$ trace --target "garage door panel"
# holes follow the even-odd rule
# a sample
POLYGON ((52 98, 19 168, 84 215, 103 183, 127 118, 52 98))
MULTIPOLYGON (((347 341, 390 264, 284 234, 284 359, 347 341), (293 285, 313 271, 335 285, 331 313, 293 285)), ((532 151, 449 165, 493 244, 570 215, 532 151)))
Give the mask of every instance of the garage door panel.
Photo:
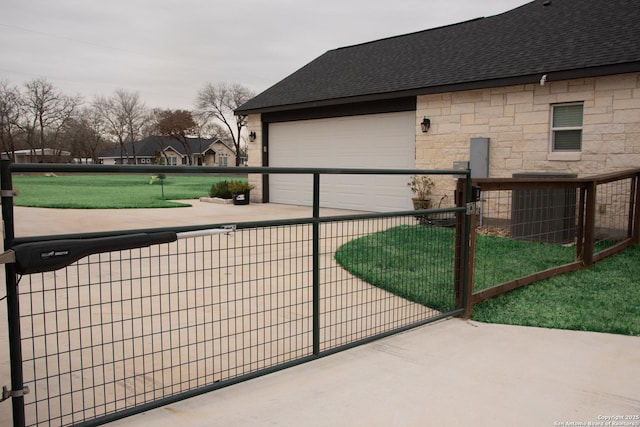
POLYGON ((362 180, 363 176, 345 175, 334 175, 330 176, 322 176, 320 181, 327 185, 321 185, 321 205, 329 207, 348 209, 363 210, 363 206, 367 205, 369 196, 363 190, 363 186, 367 184, 362 180))
MULTIPOLYGON (((269 133, 270 143, 269 164, 275 167, 370 168, 413 168, 415 163, 415 112, 410 112, 394 113, 302 121, 270 124, 269 133)), ((321 175, 321 206, 372 211, 387 211, 411 208, 410 191, 406 185, 408 176, 346 175, 321 175)), ((277 203, 308 205, 312 203, 312 176, 271 175, 270 180, 270 201, 277 203)))
POLYGON ((290 204, 295 205, 310 206, 313 202, 313 180, 312 176, 306 175, 296 175, 274 174, 269 176, 270 194, 270 201, 276 203, 290 204), (272 194, 275 190, 276 194, 272 194))

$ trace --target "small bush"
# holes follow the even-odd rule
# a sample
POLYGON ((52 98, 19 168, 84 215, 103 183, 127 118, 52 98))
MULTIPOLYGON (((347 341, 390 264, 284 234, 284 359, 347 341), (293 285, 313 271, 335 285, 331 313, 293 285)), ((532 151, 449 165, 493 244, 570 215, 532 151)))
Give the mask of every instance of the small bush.
POLYGON ((240 181, 231 181, 227 184, 229 189, 232 194, 237 193, 244 193, 242 192, 253 190, 254 186, 247 183, 248 182, 240 181))
POLYGON ((229 181, 219 181, 212 186, 209 192, 209 196, 213 198, 232 199, 232 194, 229 188, 229 181))

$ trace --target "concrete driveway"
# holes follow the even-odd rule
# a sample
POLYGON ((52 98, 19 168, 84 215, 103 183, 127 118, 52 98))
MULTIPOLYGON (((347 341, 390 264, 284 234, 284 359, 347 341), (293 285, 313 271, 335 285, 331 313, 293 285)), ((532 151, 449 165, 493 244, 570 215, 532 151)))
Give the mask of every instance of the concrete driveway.
MULTIPOLYGON (((149 209, 48 209, 15 207, 15 237, 94 232, 196 225, 236 223, 250 221, 301 218, 308 218, 312 216, 311 207, 253 203, 243 206, 200 202, 196 200, 181 201, 193 207, 149 209)), ((321 216, 328 216, 344 214, 351 214, 355 212, 335 209, 321 209, 321 216)))
POLYGON ((113 427, 226 426, 402 426, 515 426, 606 425, 605 416, 630 416, 632 425, 639 426, 640 400, 638 381, 640 377, 640 342, 638 338, 603 334, 486 324, 452 319, 426 326, 293 368, 170 405, 112 423, 113 427))
MULTIPOLYGON (((283 426, 458 426, 465 425, 494 426, 600 425, 610 421, 640 425, 640 394, 637 380, 640 376, 640 338, 615 335, 486 324, 449 319, 299 366, 114 422, 113 426, 283 426)), ((254 204, 242 207, 195 202, 193 208, 138 210, 57 210, 16 208, 16 236, 41 235, 247 221, 267 219, 309 217, 311 208, 254 204)), ((6 320, 6 308, 3 303, 0 312, 0 380, 9 386, 6 320)), ((10 403, 4 401, 0 406, 0 425, 10 425, 10 403)), ((324 210, 321 215, 335 215, 345 211, 324 210)))

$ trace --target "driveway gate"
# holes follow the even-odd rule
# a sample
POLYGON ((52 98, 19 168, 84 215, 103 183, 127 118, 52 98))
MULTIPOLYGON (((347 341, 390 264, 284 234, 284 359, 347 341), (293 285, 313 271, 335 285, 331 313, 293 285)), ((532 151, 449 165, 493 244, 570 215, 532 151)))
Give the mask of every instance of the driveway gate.
POLYGON ((97 425, 308 361, 426 323, 463 312, 469 228, 465 205, 471 192, 467 187, 466 198, 450 208, 320 217, 320 179, 322 174, 435 175, 469 175, 464 171, 382 170, 346 170, 243 168, 248 173, 312 174, 314 178, 312 215, 308 218, 81 234, 59 236, 15 237, 14 228, 12 172, 101 173, 195 173, 222 174, 237 173, 237 168, 57 165, 12 165, 2 161, 2 211, 5 224, 5 262, 12 385, 3 389, 3 399, 12 399, 14 425, 97 425), (418 304, 402 297, 372 285, 346 271, 336 262, 335 251, 354 239, 367 238, 380 269, 398 268, 399 261, 417 258, 374 243, 379 233, 392 231, 412 242, 428 241, 435 250, 399 270, 413 273, 412 284, 400 273, 396 281, 401 289, 412 287, 430 301, 438 301, 437 307, 418 304))

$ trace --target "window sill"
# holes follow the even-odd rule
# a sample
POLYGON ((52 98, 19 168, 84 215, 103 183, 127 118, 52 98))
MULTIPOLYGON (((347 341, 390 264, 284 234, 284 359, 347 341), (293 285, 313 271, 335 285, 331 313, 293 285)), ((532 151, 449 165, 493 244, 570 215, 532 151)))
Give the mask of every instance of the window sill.
POLYGON ((553 153, 548 153, 547 158, 548 161, 581 161, 581 152, 551 152, 553 153))

